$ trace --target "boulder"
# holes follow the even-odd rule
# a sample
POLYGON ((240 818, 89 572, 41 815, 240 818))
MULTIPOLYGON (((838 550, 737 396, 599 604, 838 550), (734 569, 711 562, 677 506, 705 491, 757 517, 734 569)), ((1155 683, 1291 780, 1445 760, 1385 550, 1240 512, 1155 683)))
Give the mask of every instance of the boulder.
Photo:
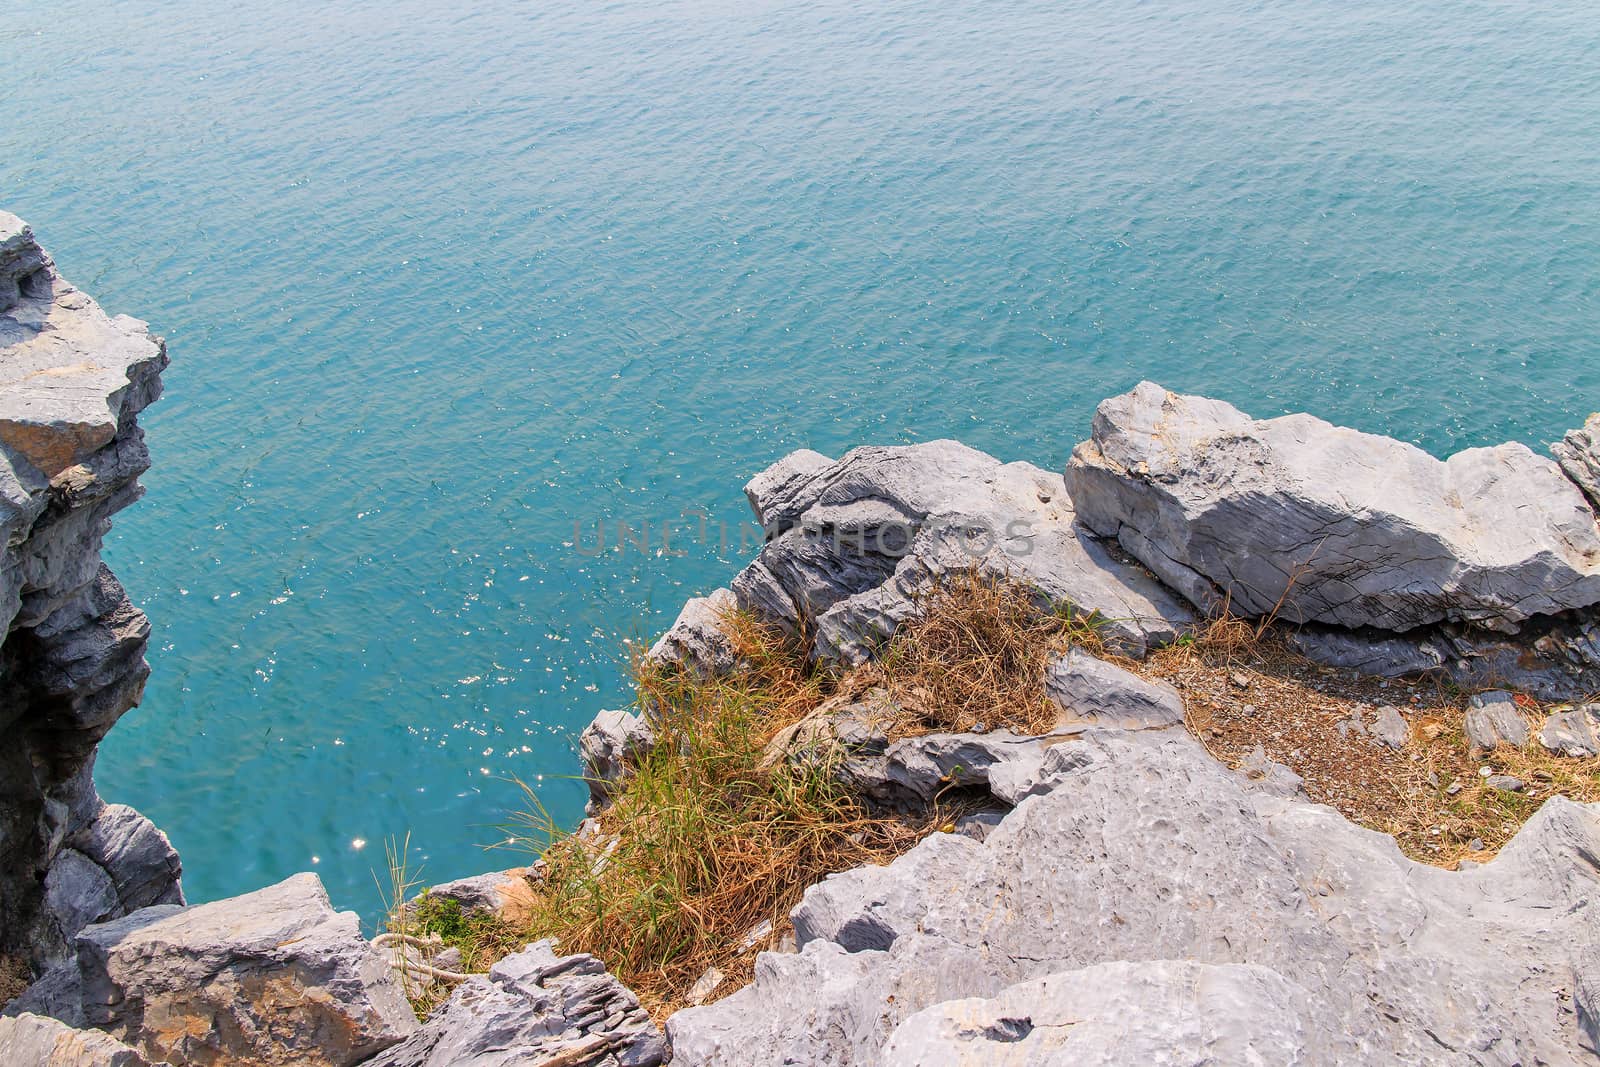
POLYGON ((1129 729, 1162 728, 1183 723, 1185 711, 1181 695, 1168 683, 1147 680, 1125 669, 1098 658, 1079 648, 1074 648, 1048 665, 1045 678, 1046 695, 1063 710, 1063 722, 1129 729))
POLYGON ((631 992, 609 975, 599 961, 588 955, 556 956, 549 941, 541 941, 496 963, 486 975, 472 976, 460 985, 448 1001, 404 1041, 369 1061, 369 1067, 535 1067, 558 1062, 597 1067, 655 1067, 665 1061, 666 1049, 661 1034, 631 992))
POLYGON ((1550 713, 1540 732, 1540 742, 1547 750, 1575 758, 1584 758, 1600 755, 1600 704, 1586 704, 1578 707, 1550 713))
POLYGON ((1589 416, 1582 427, 1568 432, 1561 441, 1552 445, 1551 450, 1562 470, 1572 482, 1580 488, 1595 509, 1600 510, 1600 412, 1589 416))
POLYGON ((812 628, 818 656, 851 664, 863 663, 904 621, 917 615, 919 600, 947 573, 973 568, 994 579, 1013 578, 1035 589, 1043 601, 1101 619, 1106 636, 1128 655, 1142 655, 1148 647, 1169 642, 1194 618, 1189 608, 1140 568, 1123 561, 1078 526, 1061 478, 1025 463, 1004 463, 951 440, 919 445, 857 448, 837 462, 824 464, 814 452, 787 458, 749 482, 746 492, 769 540, 761 553, 732 583, 739 607, 793 629, 812 628))
POLYGON ((1528 619, 1600 603, 1600 529, 1583 496, 1555 463, 1518 444, 1466 450, 1442 462, 1410 444, 1331 425, 1304 413, 1257 421, 1223 402, 1172 393, 1145 381, 1129 393, 1102 402, 1093 421, 1092 438, 1074 451, 1065 480, 1080 522, 1099 535, 1113 539, 1173 588, 1210 610, 1226 607, 1239 614, 1396 631, 1452 620, 1510 633, 1528 619))
POLYGON ((1454 873, 1406 860, 1390 837, 1355 827, 1331 808, 1257 792, 1215 762, 1183 731, 1096 732, 1071 745, 1081 755, 1048 789, 1025 799, 981 841, 935 834, 889 865, 836 875, 809 891, 794 916, 805 941, 800 953, 759 956, 752 984, 714 1004, 680 1011, 667 1022, 676 1065, 979 1063, 1291 1062, 1325 1064, 1583 1062, 1594 977, 1588 911, 1600 890, 1600 809, 1551 798, 1492 862, 1454 873))
POLYGON ((0 1018, 0 1047, 6 1067, 165 1067, 151 1062, 134 1050, 99 1031, 74 1029, 52 1018, 25 1013, 16 1016, 0 1018))
POLYGON ((407 1036, 418 1024, 382 954, 362 939, 356 914, 334 912, 317 877, 305 873, 251 894, 194 907, 158 906, 82 930, 75 939, 76 958, 62 964, 7 1010, 49 1013, 67 1024, 100 1029, 149 1058, 183 1064, 344 1066, 359 1063, 407 1036))
POLYGON ((1517 707, 1513 694, 1505 691, 1497 690, 1473 695, 1469 700, 1464 719, 1464 731, 1470 746, 1476 750, 1490 751, 1502 744, 1519 747, 1525 744, 1529 735, 1529 726, 1517 707))
POLYGON ((180 885, 181 861, 166 835, 139 812, 124 804, 109 804, 102 807, 93 822, 68 839, 71 845, 107 872, 111 879, 120 915, 156 904, 183 904, 180 885))

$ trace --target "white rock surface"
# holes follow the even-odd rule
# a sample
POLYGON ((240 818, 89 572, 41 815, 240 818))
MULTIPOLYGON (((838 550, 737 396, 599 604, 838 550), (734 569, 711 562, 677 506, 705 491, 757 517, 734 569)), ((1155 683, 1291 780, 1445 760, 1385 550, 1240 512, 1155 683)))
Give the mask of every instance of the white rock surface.
POLYGON ((837 876, 810 891, 795 916, 809 939, 798 954, 760 956, 753 984, 714 1005, 680 1011, 667 1024, 677 1064, 1126 1063, 1251 1062, 1239 1049, 1262 1049, 1258 1062, 1320 1064, 1574 1064, 1588 1061, 1597 1007, 1590 910, 1600 899, 1600 811, 1552 798, 1491 864, 1453 873, 1407 861, 1389 837, 1354 827, 1332 809, 1249 790, 1180 731, 1094 733, 1075 746, 1085 755, 1046 792, 1025 800, 981 841, 936 834, 890 865, 837 876), (1180 1037, 1217 1049, 1217 1059, 1183 1058, 1193 1045, 1152 1060, 1148 1051, 1180 1037), (1083 1026, 1080 1037, 1051 1029, 1068 1018, 1083 1026))
POLYGON ((882 1062, 900 1067, 1072 1067, 1114 1064, 1184 1065, 1188 1067, 1240 1064, 1292 1065, 1318 1062, 1306 1046, 1329 1040, 1328 1028, 1334 1023, 1306 991, 1270 969, 1236 965, 1206 965, 1186 961, 1110 962, 1010 985, 994 997, 944 1002, 916 1013, 895 1029, 881 1056, 882 1062))

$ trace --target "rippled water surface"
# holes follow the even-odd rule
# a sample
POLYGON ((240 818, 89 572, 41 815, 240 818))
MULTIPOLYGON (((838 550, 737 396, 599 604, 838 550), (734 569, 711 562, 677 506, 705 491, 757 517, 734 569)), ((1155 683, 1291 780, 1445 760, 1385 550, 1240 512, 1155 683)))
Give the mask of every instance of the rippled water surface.
POLYGON ((145 418, 156 459, 145 501, 118 518, 107 556, 154 626, 148 696, 102 746, 101 792, 151 814, 181 849, 193 899, 237 893, 315 864, 340 904, 373 913, 383 839, 406 833, 435 879, 513 862, 481 852, 519 796, 510 776, 537 782, 561 819, 580 813, 572 737, 597 709, 626 702, 620 642, 662 628, 684 598, 723 583, 739 567, 743 480, 787 450, 956 436, 997 455, 1061 467, 1099 399, 1147 377, 1269 414, 1302 408, 1444 452, 1512 437, 1540 446, 1600 404, 1600 24, 1590 3, 1173 0, 1169 2, 712 3, 445 4, 21 2, 0 13, 0 204, 31 221, 70 279, 169 338, 168 394, 145 418), (652 539, 615 551, 615 523, 647 521, 652 539), (684 514, 670 550, 660 553, 660 522, 684 514))

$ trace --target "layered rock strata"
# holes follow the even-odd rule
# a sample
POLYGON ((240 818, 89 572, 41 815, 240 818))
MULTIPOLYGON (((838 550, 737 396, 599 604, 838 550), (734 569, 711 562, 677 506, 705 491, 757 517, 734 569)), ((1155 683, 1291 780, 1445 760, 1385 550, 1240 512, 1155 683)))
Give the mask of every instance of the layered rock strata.
POLYGON ((1209 606, 1225 604, 1242 615, 1400 631, 1452 620, 1509 633, 1531 618, 1591 607, 1600 601, 1600 529, 1581 491, 1555 463, 1518 444, 1465 450, 1442 462, 1411 444, 1335 426, 1303 413, 1256 421, 1224 402, 1175 394, 1146 381, 1129 393, 1101 403, 1093 420, 1092 438, 1075 449, 1065 478, 1079 518, 1091 530, 1118 543, 1191 601, 1209 606))
POLYGON ((91 780, 96 745, 121 715, 138 702, 149 670, 143 657, 150 626, 99 557, 111 515, 140 497, 138 478, 150 465, 137 415, 161 394, 160 373, 168 363, 163 342, 136 319, 107 315, 94 301, 61 277, 25 223, 0 212, 0 636, 0 854, 0 953, 21 955, 39 967, 65 954, 79 928, 149 905, 181 901, 179 859, 159 830, 129 808, 102 803, 91 780))

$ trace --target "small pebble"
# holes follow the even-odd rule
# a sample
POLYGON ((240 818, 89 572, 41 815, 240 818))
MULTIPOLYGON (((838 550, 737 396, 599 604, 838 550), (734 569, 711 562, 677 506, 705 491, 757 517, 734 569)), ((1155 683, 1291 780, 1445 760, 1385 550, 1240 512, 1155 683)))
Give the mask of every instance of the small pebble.
POLYGON ((1453 781, 1451 784, 1446 790, 1447 795, 1454 796, 1460 793, 1464 786, 1458 781, 1453 781))
POLYGON ((1523 787, 1523 782, 1514 776, 1506 775, 1494 775, 1486 779, 1486 783, 1489 787, 1499 791, 1510 792, 1520 792, 1523 787))
POLYGON ((1484 851, 1485 847, 1484 843, 1481 838, 1475 838, 1468 842, 1469 851, 1478 852, 1484 851))

